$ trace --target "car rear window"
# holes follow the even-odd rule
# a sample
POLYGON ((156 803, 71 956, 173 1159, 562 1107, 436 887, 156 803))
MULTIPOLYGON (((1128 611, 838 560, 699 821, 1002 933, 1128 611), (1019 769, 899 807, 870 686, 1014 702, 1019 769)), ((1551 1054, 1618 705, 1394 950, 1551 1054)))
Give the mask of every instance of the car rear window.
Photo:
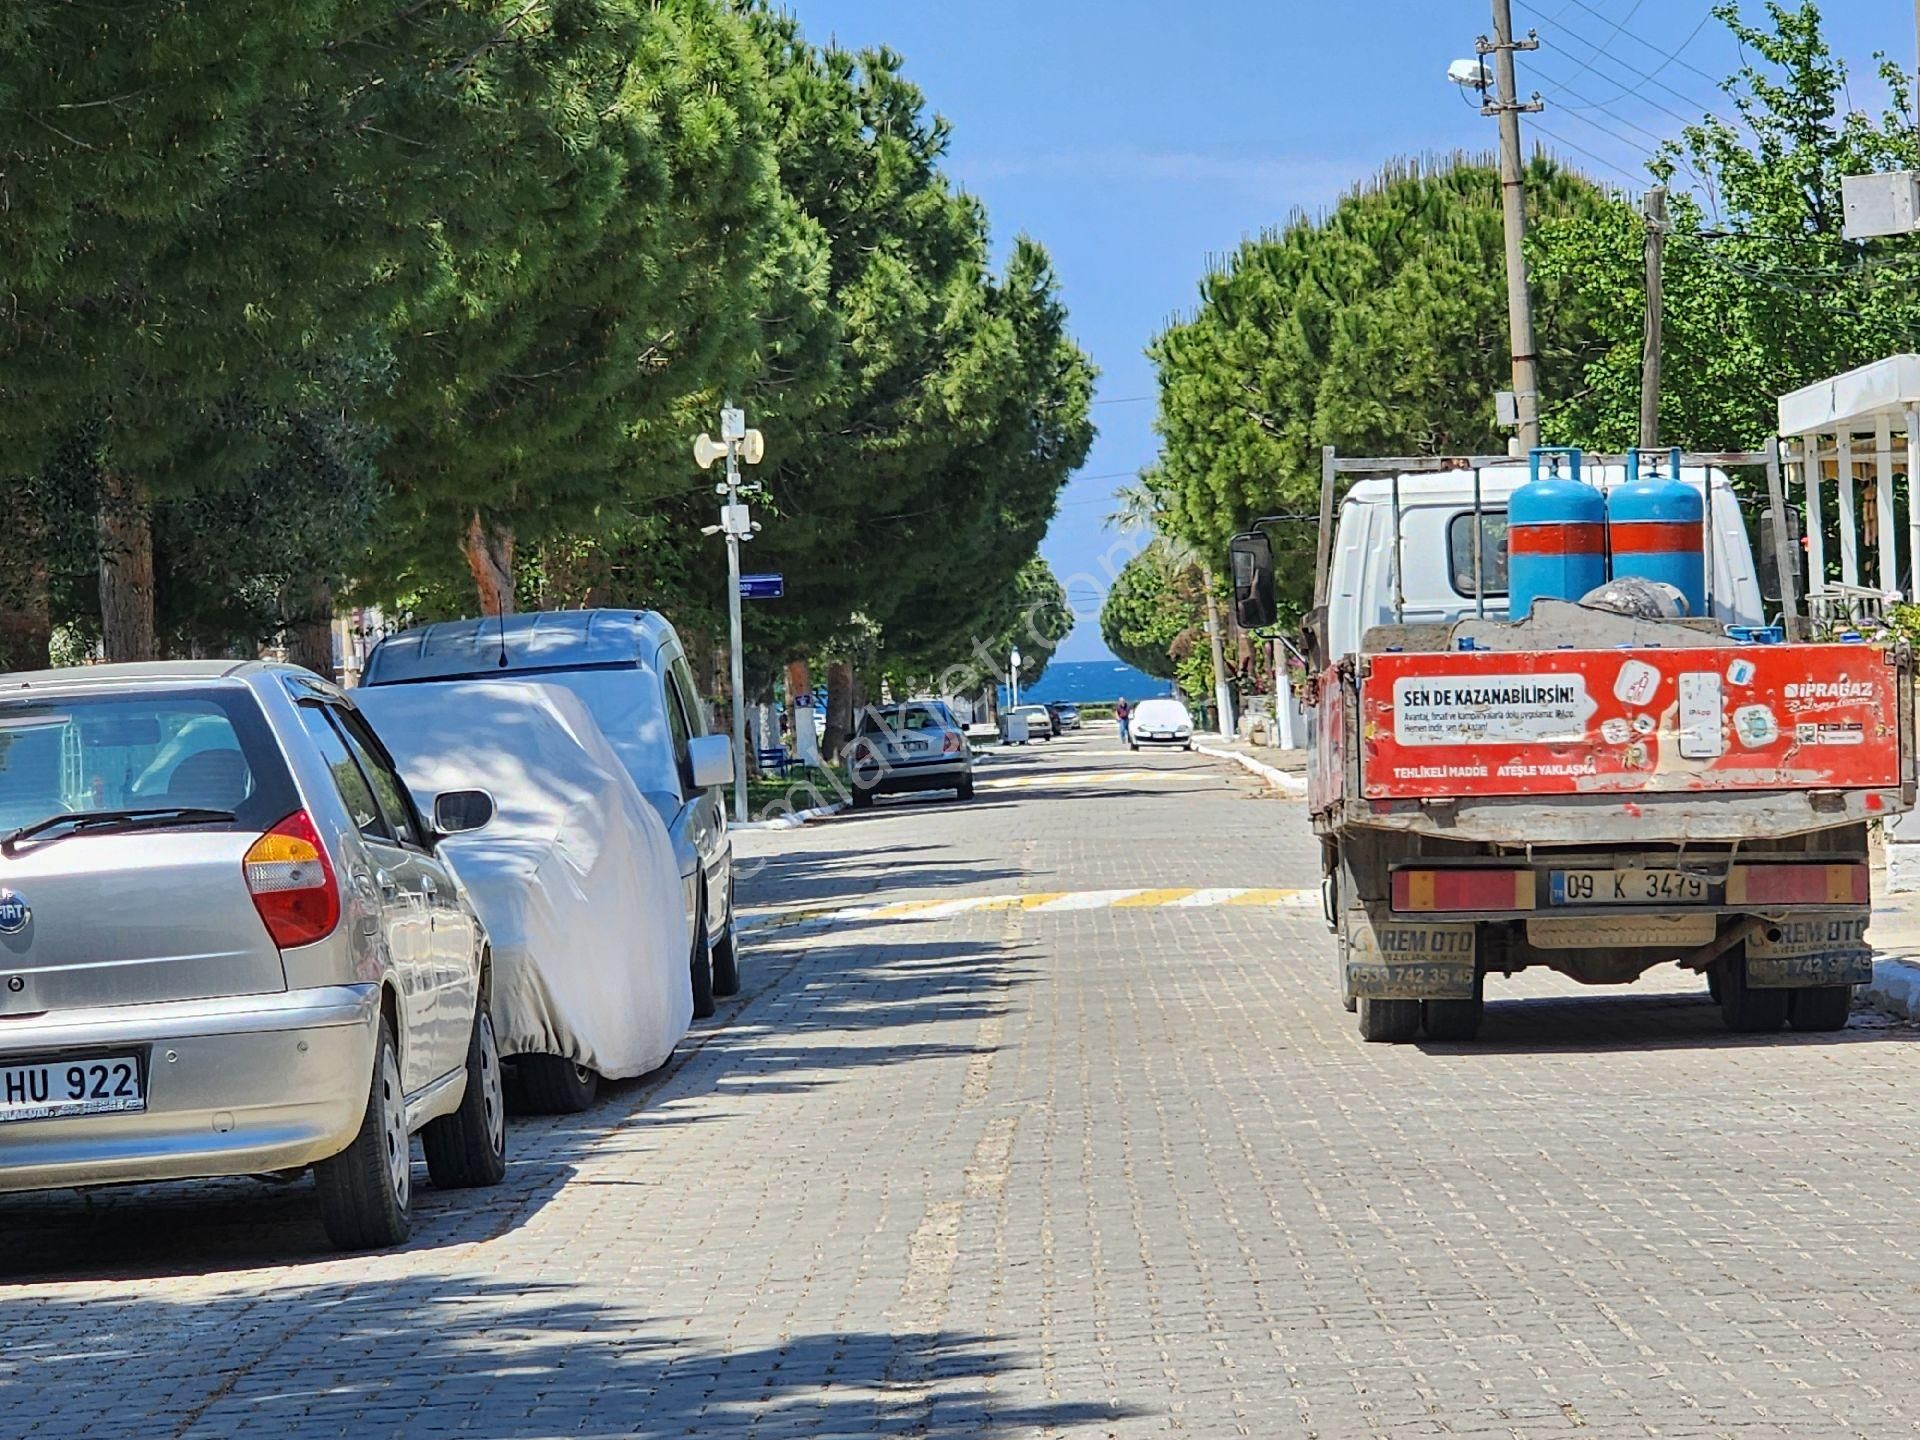
POLYGON ((945 728, 945 722, 939 713, 927 706, 909 706, 896 709, 869 712, 864 719, 861 728, 863 734, 876 734, 884 732, 916 731, 945 728))
POLYGON ((0 829, 11 829, 63 814, 105 810, 191 807, 234 812, 238 829, 266 829, 298 808, 295 791, 278 745, 254 697, 242 688, 211 689, 0 700, 0 829))

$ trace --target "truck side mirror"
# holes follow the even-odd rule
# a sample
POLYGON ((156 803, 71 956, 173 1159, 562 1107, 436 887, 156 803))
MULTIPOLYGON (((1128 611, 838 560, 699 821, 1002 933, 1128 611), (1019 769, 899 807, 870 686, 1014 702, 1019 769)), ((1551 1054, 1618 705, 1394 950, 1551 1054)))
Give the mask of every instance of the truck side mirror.
POLYGON ((1258 532, 1245 532, 1234 536, 1230 542, 1230 566, 1234 592, 1234 610, 1236 621, 1242 629, 1253 630, 1273 624, 1277 614, 1273 552, 1266 534, 1258 532))
MULTIPOLYGON (((1756 559, 1763 600, 1778 603, 1784 596, 1779 568, 1778 517, 1770 507, 1761 516, 1759 553, 1756 559)), ((1786 512, 1787 548, 1792 555, 1800 555, 1801 539, 1798 513, 1789 507, 1786 512)))

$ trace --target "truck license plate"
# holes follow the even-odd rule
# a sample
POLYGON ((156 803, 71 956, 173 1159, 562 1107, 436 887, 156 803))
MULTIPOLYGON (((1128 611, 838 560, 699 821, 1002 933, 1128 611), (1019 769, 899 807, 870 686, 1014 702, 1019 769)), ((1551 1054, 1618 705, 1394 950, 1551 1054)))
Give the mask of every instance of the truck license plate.
POLYGON ((1710 900, 1709 883, 1706 877, 1670 869, 1556 870, 1550 873, 1550 892, 1552 905, 1574 905, 1700 903, 1710 900))
POLYGON ((0 1064, 0 1123, 68 1116, 145 1110, 146 1106, 140 1063, 131 1055, 37 1062, 0 1064))

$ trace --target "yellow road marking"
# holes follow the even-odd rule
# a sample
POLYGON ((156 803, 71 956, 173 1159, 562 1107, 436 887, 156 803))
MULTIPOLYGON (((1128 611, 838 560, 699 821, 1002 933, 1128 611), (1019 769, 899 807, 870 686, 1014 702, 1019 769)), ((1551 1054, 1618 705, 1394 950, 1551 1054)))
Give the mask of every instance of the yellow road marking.
POLYGON ((1195 887, 1176 887, 1172 888, 1149 889, 1114 901, 1113 908, 1147 907, 1168 904, 1185 898, 1195 893, 1195 887))
POLYGON ((1264 888, 1247 890, 1223 902, 1230 906, 1260 906, 1281 904, 1290 899, 1305 892, 1295 889, 1264 888))

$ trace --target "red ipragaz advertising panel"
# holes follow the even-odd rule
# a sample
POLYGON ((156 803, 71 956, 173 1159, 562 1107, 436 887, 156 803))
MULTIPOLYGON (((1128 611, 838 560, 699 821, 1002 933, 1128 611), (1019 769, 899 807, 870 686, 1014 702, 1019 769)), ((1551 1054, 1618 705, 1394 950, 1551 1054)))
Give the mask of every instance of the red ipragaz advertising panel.
POLYGON ((1362 780, 1366 798, 1888 787, 1900 783, 1897 674, 1878 647, 1862 645, 1749 646, 1591 651, 1393 653, 1373 655, 1362 688, 1362 780))

